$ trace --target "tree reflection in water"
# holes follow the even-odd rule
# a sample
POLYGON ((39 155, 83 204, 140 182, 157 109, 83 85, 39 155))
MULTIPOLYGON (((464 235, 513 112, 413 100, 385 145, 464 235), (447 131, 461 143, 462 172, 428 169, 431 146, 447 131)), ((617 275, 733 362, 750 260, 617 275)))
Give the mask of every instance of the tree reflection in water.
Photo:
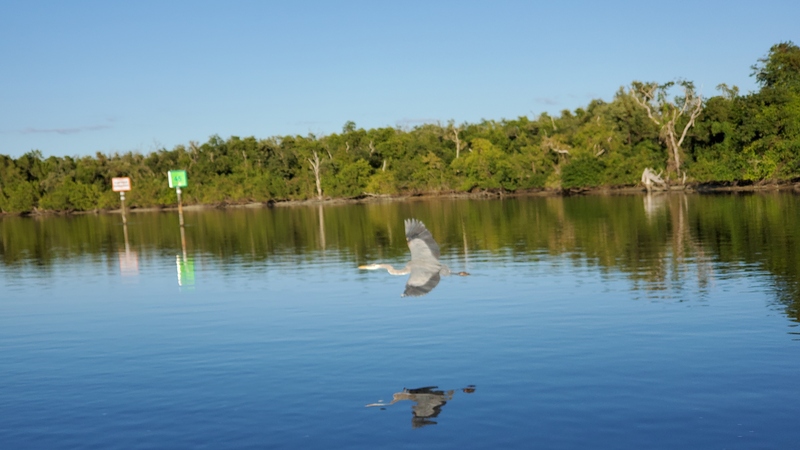
MULTIPOLYGON (((714 287, 715 280, 743 267, 768 274, 774 280, 775 300, 793 320, 800 320, 800 230, 795 225, 800 214, 800 195, 784 192, 703 195, 684 193, 654 193, 648 196, 517 197, 498 200, 446 199, 325 206, 186 211, 187 258, 230 266, 241 261, 267 270, 287 263, 303 271, 324 259, 356 265, 374 261, 403 260, 409 250, 401 230, 404 218, 416 217, 423 221, 445 250, 444 261, 462 260, 465 269, 498 255, 519 262, 536 261, 543 255, 566 255, 580 265, 585 261, 605 272, 619 272, 629 279, 632 287, 650 298, 661 298, 661 293, 694 281, 703 292, 714 287)), ((125 247, 119 216, 111 214, 62 216, 0 217, 0 266, 11 275, 32 266, 41 277, 56 276, 55 267, 66 260, 86 257, 119 259, 119 248, 130 248, 128 255, 136 255, 142 268, 167 255, 183 251, 178 219, 174 213, 132 212, 128 223, 130 245, 125 247)), ((432 290, 435 280, 425 279, 422 290, 432 290)))

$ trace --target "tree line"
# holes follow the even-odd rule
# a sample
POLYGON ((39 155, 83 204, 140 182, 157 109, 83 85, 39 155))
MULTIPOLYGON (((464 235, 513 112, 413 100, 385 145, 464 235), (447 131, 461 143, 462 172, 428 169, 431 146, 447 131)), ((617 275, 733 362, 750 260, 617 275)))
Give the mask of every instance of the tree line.
POLYGON ((483 120, 478 123, 425 124, 408 129, 387 127, 366 130, 348 121, 340 133, 323 136, 277 136, 264 139, 213 136, 203 144, 195 142, 145 154, 131 152, 79 157, 45 157, 36 149, 16 159, 0 154, 0 211, 10 213, 45 211, 84 211, 119 207, 119 196, 110 190, 112 177, 126 176, 132 178, 133 189, 127 196, 131 207, 163 206, 176 204, 174 192, 166 185, 167 170, 187 169, 190 185, 183 193, 186 204, 216 204, 355 197, 366 195, 404 195, 486 191, 570 190, 659 185, 786 183, 800 179, 800 48, 790 41, 774 45, 751 69, 759 91, 742 95, 736 86, 718 85, 716 95, 704 99, 689 80, 660 83, 635 81, 617 92, 612 101, 593 100, 584 108, 562 111, 558 117, 544 113, 535 118, 523 116, 512 120, 483 120))

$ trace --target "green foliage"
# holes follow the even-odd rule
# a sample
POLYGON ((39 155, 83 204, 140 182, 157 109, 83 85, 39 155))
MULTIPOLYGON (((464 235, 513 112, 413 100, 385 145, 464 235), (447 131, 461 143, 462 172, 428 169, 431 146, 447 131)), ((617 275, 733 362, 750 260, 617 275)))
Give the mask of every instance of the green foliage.
POLYGON ((583 156, 575 159, 564 167, 561 174, 562 180, 562 188, 567 189, 597 187, 601 185, 604 166, 603 162, 596 158, 589 156, 583 156))
POLYGON ((417 180, 418 185, 423 190, 431 192, 446 190, 451 189, 451 183, 449 175, 450 172, 445 161, 432 152, 428 152, 428 154, 420 158, 421 164, 417 165, 415 172, 413 174, 413 179, 417 180))
POLYGON ((363 159, 360 159, 351 164, 344 164, 334 177, 323 178, 323 191, 333 196, 350 198, 362 195, 366 190, 367 185, 370 181, 370 177, 372 170, 367 161, 363 159))
POLYGON ((37 190, 34 183, 26 181, 18 181, 5 188, 0 196, 0 209, 5 212, 15 213, 28 212, 33 210, 36 204, 37 198, 37 190))
POLYGON ((511 168, 511 178, 515 189, 544 189, 546 180, 551 172, 552 174, 552 168, 546 159, 542 157, 540 148, 529 146, 522 149, 520 153, 512 154, 508 161, 511 168))
POLYGON ((758 83, 763 87, 773 88, 780 87, 790 88, 795 90, 800 89, 800 48, 791 41, 787 41, 772 46, 767 56, 759 60, 757 64, 751 67, 758 83))
POLYGON ((470 151, 464 157, 454 160, 451 166, 458 173, 463 173, 464 177, 459 189, 465 191, 476 189, 488 190, 509 189, 514 187, 511 182, 511 167, 507 156, 488 140, 483 138, 476 138, 472 142, 470 151))
POLYGON ((366 193, 374 194, 393 195, 398 193, 395 177, 392 171, 377 171, 370 179, 365 189, 366 193))
POLYGON ((114 205, 113 201, 108 198, 104 198, 102 188, 96 184, 86 184, 68 180, 43 196, 39 203, 41 208, 46 210, 67 211, 85 211, 101 208, 101 204, 105 204, 106 208, 114 205))
POLYGON ((724 95, 710 99, 691 139, 692 143, 693 162, 688 169, 696 181, 733 183, 743 181, 755 183, 778 182, 796 179, 800 176, 800 96, 800 66, 798 58, 800 51, 794 44, 785 43, 773 46, 768 57, 760 60, 760 65, 753 66, 755 76, 762 87, 760 91, 741 97, 737 96, 738 89, 721 86, 724 95))

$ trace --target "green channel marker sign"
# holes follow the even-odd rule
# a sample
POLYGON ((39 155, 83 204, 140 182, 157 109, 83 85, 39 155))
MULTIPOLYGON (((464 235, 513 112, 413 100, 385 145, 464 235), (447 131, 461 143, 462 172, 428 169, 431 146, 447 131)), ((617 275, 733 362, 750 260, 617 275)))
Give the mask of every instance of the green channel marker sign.
POLYGON ((171 188, 180 188, 188 186, 187 174, 185 170, 173 170, 168 172, 169 186, 171 188))

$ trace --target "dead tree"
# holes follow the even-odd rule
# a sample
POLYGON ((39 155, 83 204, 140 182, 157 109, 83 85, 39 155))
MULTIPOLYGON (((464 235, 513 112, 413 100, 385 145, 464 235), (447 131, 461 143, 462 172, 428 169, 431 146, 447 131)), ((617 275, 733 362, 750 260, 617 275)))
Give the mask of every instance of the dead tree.
POLYGON ((315 150, 313 153, 313 160, 310 158, 308 158, 311 168, 314 173, 316 185, 317 195, 319 200, 322 200, 321 178, 320 171, 320 160, 318 155, 315 150))
POLYGON ((653 170, 649 168, 645 168, 642 174, 641 180, 644 184, 647 192, 651 192, 654 186, 656 186, 661 189, 666 188, 666 184, 662 177, 661 178, 661 173, 656 174, 653 170))
POLYGON ((452 121, 448 125, 448 130, 452 135, 446 133, 446 138, 454 142, 456 147, 456 159, 458 159, 460 155, 460 152, 462 148, 462 143, 460 139, 459 134, 462 130, 462 126, 456 127, 452 121))
POLYGON ((646 110, 648 116, 660 129, 659 137, 666 145, 669 153, 668 164, 668 171, 674 171, 677 175, 681 175, 681 159, 680 152, 681 146, 689 130, 693 126, 703 107, 702 95, 696 93, 692 82, 685 81, 669 82, 664 84, 633 82, 629 92, 634 101, 646 110), (683 89, 683 96, 677 96, 670 100, 667 92, 676 84, 683 89), (678 121, 683 115, 688 115, 689 119, 685 124, 679 136, 676 128, 678 121))

